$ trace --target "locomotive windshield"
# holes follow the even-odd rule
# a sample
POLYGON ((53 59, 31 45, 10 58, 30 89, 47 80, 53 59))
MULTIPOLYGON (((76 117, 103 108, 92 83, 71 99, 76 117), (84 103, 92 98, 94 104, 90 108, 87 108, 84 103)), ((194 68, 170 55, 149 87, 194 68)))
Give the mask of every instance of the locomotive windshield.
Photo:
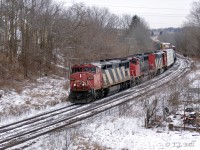
POLYGON ((132 58, 131 62, 136 65, 137 64, 137 60, 133 59, 132 58))
POLYGON ((81 72, 82 72, 82 68, 72 68, 72 73, 81 72))
POLYGON ((94 72, 95 73, 96 72, 96 68, 94 67, 84 67, 83 70, 85 72, 94 72))
POLYGON ((72 68, 72 73, 81 72, 90 72, 95 73, 96 72, 96 68, 94 67, 81 67, 79 68, 72 68))

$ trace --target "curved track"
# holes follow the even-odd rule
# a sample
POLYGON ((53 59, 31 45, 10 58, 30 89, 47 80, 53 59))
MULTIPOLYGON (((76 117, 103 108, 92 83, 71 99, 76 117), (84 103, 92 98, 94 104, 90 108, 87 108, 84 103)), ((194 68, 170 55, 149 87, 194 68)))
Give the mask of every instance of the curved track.
POLYGON ((93 103, 86 105, 73 105, 67 106, 54 110, 43 113, 33 117, 29 118, 7 125, 1 126, 0 129, 0 149, 5 149, 13 146, 27 141, 35 138, 55 130, 72 124, 99 113, 121 104, 127 101, 129 101, 141 96, 141 95, 148 91, 150 91, 164 84, 181 76, 186 73, 192 62, 183 58, 182 59, 178 59, 174 66, 167 71, 155 78, 137 86, 127 90, 105 98, 97 101, 93 103))

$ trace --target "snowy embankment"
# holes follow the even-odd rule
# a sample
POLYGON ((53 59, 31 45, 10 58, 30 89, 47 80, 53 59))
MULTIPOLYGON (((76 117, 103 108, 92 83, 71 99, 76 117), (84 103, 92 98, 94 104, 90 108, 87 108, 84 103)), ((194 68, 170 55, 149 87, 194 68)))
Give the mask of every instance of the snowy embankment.
POLYGON ((164 129, 160 130, 156 129, 146 129, 140 125, 138 125, 138 120, 135 118, 130 117, 126 117, 124 118, 117 119, 114 121, 107 121, 101 122, 101 123, 98 127, 96 123, 91 124, 87 127, 86 128, 85 132, 86 134, 82 137, 79 139, 89 143, 93 143, 97 142, 100 146, 101 145, 107 149, 120 149, 118 150, 125 149, 132 150, 132 149, 136 150, 151 149, 153 150, 158 149, 179 149, 177 148, 186 149, 190 149, 199 148, 200 144, 200 140, 199 136, 195 137, 194 138, 194 133, 186 132, 183 133, 179 132, 172 131, 168 131, 164 129))
MULTIPOLYGON (((36 143, 25 149, 27 150, 38 149, 59 149, 57 150, 66 149, 72 150, 85 149, 103 149, 120 150, 124 149, 131 150, 153 150, 157 149, 158 150, 162 149, 167 150, 199 150, 200 144, 200 134, 195 132, 183 131, 169 131, 167 125, 169 123, 163 122, 160 127, 148 129, 144 128, 144 119, 145 115, 144 106, 144 100, 142 104, 138 99, 136 103, 128 104, 125 114, 121 115, 120 116, 121 110, 116 108, 103 113, 82 122, 78 124, 72 128, 63 129, 62 131, 55 132, 44 136, 36 140, 36 143)), ((162 109, 163 105, 170 107, 170 102, 167 101, 173 98, 173 92, 177 93, 180 92, 179 98, 184 100, 188 100, 184 92, 184 88, 189 88, 184 86, 184 81, 189 80, 189 86, 196 86, 199 81, 200 77, 200 64, 196 71, 192 71, 181 81, 174 82, 174 87, 171 83, 160 88, 156 90, 156 92, 150 96, 144 94, 144 98, 148 97, 149 101, 158 98, 159 100, 157 116, 162 115, 162 109)), ((183 125, 183 119, 179 116, 174 117, 172 114, 172 120, 174 125, 183 125)), ((182 108, 182 104, 176 108, 178 110, 182 108)))
POLYGON ((16 92, 16 90, 15 89, 11 90, 6 89, 2 90, 0 90, 0 94, 2 95, 0 99, 0 125, 9 122, 29 116, 50 109, 56 105, 62 105, 63 103, 67 103, 68 89, 68 80, 60 77, 55 76, 53 77, 45 77, 37 79, 36 83, 31 83, 27 85, 22 88, 21 92, 16 92))
MULTIPOLYGON (((146 129, 144 126, 144 117, 145 113, 143 109, 143 103, 139 98, 138 101, 129 103, 128 106, 130 106, 123 116, 120 115, 121 108, 114 108, 102 113, 97 116, 88 119, 78 124, 72 128, 63 129, 63 130, 49 134, 37 139, 33 145, 33 143, 27 148, 24 150, 31 150, 36 149, 40 150, 45 149, 55 149, 60 150, 64 149, 75 150, 89 149, 94 150, 98 149, 123 150, 121 149, 128 150, 158 150, 162 149, 167 150, 175 150, 179 149, 184 150, 198 150, 200 146, 200 135, 194 132, 182 131, 169 131, 167 127, 163 126, 156 128, 146 129)), ((17 146, 14 148, 18 148, 17 146)))
MULTIPOLYGON (((37 150, 50 149, 55 149, 59 150, 66 149, 72 150, 91 149, 103 149, 120 150, 124 149, 133 150, 153 150, 157 149, 158 150, 162 149, 167 150, 199 150, 200 144, 200 134, 195 132, 183 131, 169 131, 167 127, 168 123, 164 122, 158 127, 147 129, 144 126, 144 119, 145 115, 144 104, 144 98, 150 102, 155 99, 158 99, 158 108, 157 117, 162 115, 162 108, 166 106, 170 108, 170 101, 176 98, 178 92, 180 100, 187 100, 187 97, 184 92, 186 87, 185 87, 183 82, 187 78, 189 81, 189 85, 198 85, 195 83, 199 82, 200 72, 199 74, 200 66, 198 64, 197 70, 193 71, 186 76, 182 81, 175 81, 157 89, 155 92, 150 95, 143 95, 143 100, 138 99, 129 103, 123 107, 114 108, 105 112, 76 124, 76 125, 71 128, 68 127, 65 129, 47 134, 43 136, 18 146, 12 148, 18 148, 21 146, 29 144, 29 147, 23 148, 27 150, 39 149, 37 150), (124 112, 123 114, 122 109, 124 112)), ((172 120, 175 125, 179 124, 183 124, 183 120, 177 116, 175 119, 172 114, 172 120)), ((180 105, 174 109, 181 111, 182 105, 180 105)))

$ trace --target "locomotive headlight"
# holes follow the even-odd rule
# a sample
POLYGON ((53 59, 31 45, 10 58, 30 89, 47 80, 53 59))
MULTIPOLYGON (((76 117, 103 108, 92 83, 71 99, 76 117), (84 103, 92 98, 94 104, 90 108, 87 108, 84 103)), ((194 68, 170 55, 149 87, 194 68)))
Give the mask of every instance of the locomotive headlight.
POLYGON ((82 86, 85 86, 84 82, 83 84, 82 82, 82 86))
POLYGON ((76 86, 76 83, 74 83, 74 86, 76 86))

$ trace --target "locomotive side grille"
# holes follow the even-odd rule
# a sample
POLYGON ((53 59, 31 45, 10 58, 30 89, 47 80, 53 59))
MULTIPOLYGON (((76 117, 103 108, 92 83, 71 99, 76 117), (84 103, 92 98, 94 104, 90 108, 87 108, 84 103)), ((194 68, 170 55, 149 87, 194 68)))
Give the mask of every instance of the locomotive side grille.
POLYGON ((123 80, 127 79, 125 77, 125 71, 124 67, 121 67, 120 69, 123 80))
POLYGON ((110 76, 114 84, 116 82, 114 78, 114 73, 113 75, 112 69, 108 69, 110 76))
POLYGON ((162 61, 162 57, 158 58, 156 60, 156 69, 158 69, 162 68, 163 64, 162 66, 163 59, 162 61))
POLYGON ((110 69, 112 70, 113 77, 116 83, 117 82, 119 81, 116 75, 116 69, 112 68, 114 69, 110 69))
POLYGON ((128 74, 128 77, 130 77, 130 69, 128 67, 126 70, 128 74))
POLYGON ((113 81, 110 74, 110 70, 109 72, 110 69, 106 69, 108 70, 105 70, 106 76, 110 84, 113 84, 113 81))
POLYGON ((104 85, 107 85, 108 84, 107 80, 106 75, 107 74, 103 73, 103 77, 104 85))
POLYGON ((112 84, 116 84, 122 82, 126 80, 130 77, 130 72, 128 67, 125 71, 125 67, 118 67, 116 68, 111 68, 104 70, 103 71, 103 76, 104 86, 107 86, 112 84))
POLYGON ((122 79, 122 78, 119 68, 117 68, 117 73, 119 77, 120 82, 122 79))
POLYGON ((118 72, 119 68, 114 68, 115 74, 116 74, 117 82, 119 82, 121 78, 120 77, 119 73, 118 72))

